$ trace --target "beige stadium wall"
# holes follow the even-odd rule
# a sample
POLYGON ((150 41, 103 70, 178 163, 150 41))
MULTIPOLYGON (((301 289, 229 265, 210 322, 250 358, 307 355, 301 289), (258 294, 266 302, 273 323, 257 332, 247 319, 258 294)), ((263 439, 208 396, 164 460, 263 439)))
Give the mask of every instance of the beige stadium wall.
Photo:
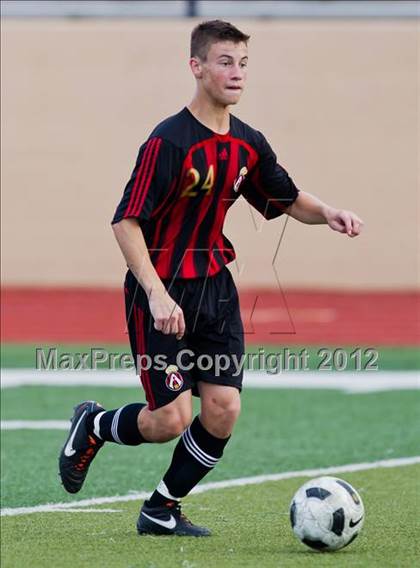
MULTIPOLYGON (((119 285, 126 269, 110 229, 110 220, 132 168, 138 147, 158 121, 176 112, 190 100, 194 87, 188 64, 188 46, 192 20, 4 20, 2 38, 2 283, 9 285, 119 285)), ((275 264, 282 285, 292 287, 411 289, 418 286, 416 267, 418 211, 417 183, 418 35, 415 21, 364 20, 298 21, 236 20, 236 24, 251 34, 248 90, 234 113, 265 133, 298 186, 336 206, 355 210, 366 221, 363 237, 353 240, 321 227, 310 227, 289 219, 275 264)), ((276 285, 271 265, 285 219, 266 223, 241 200, 229 213, 225 232, 237 246, 240 285, 276 285)))

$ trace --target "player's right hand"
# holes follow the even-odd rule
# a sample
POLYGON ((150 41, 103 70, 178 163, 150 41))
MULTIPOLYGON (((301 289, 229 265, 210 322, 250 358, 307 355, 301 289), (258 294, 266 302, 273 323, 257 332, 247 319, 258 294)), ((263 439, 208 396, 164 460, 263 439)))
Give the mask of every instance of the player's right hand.
POLYGON ((181 339, 185 333, 185 323, 183 311, 170 296, 166 290, 157 290, 151 292, 149 300, 149 307, 154 320, 154 325, 155 329, 165 334, 172 334, 176 335, 177 339, 181 339))

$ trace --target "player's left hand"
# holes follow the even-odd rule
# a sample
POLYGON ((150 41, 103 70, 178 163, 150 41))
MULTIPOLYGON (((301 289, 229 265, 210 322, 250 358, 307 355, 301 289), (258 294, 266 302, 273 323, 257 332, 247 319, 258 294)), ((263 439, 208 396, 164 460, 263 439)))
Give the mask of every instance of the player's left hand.
POLYGON ((341 233, 346 234, 350 237, 355 237, 360 234, 363 226, 363 221, 353 212, 346 210, 339 210, 330 208, 325 217, 330 228, 341 233))

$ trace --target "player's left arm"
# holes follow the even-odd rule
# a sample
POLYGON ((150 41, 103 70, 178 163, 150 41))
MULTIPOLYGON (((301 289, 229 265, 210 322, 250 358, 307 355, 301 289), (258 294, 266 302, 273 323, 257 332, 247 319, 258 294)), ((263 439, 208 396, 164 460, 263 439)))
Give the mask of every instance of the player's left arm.
POLYGON ((304 191, 300 191, 295 201, 287 208, 285 212, 292 217, 306 224, 327 224, 333 230, 346 234, 350 237, 355 237, 359 235, 363 226, 363 221, 354 213, 348 210, 334 208, 324 203, 316 197, 304 191))

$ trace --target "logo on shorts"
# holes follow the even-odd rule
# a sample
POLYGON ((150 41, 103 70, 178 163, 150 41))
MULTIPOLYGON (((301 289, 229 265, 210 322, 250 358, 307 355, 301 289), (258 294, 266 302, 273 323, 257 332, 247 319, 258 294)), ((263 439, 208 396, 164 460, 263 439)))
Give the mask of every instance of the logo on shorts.
POLYGON ((166 387, 173 391, 178 391, 183 387, 184 381, 181 374, 180 374, 176 365, 169 365, 165 370, 167 376, 165 380, 166 387))
POLYGON ((236 192, 238 192, 241 184, 244 180, 248 172, 248 170, 246 167, 242 167, 239 173, 239 175, 237 179, 235 181, 233 186, 233 190, 236 192))

